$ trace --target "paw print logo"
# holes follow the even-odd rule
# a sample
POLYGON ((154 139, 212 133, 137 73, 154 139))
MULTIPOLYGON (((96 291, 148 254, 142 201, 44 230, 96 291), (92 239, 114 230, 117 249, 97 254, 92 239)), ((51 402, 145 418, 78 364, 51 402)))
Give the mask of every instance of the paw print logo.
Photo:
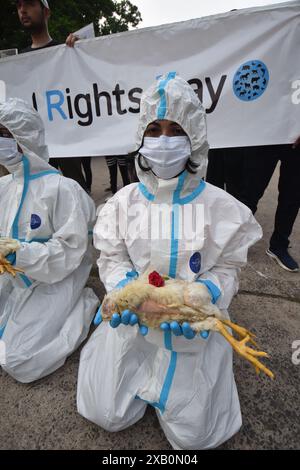
POLYGON ((265 64, 258 60, 252 60, 242 64, 236 72, 233 79, 233 89, 234 93, 240 100, 245 101, 252 101, 260 97, 265 91, 268 85, 269 79, 269 73, 267 68, 265 64))

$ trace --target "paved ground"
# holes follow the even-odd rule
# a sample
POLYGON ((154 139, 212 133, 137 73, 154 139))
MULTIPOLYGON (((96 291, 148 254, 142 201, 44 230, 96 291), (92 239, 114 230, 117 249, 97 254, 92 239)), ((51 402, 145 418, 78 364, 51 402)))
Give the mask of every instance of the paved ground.
MULTIPOLYGON (((272 381, 265 377, 257 378, 251 367, 238 357, 234 357, 234 367, 243 417, 243 425, 239 433, 219 448, 226 449, 300 449, 300 366, 292 363, 292 342, 300 339, 300 273, 294 274, 283 271, 264 254, 272 231, 277 195, 278 171, 274 176, 268 190, 260 204, 257 218, 264 230, 264 239, 251 249, 249 256, 249 263, 242 273, 239 293, 232 302, 231 313, 233 320, 241 323, 258 334, 260 345, 271 354, 271 359, 268 364, 276 374, 276 380, 272 381)), ((76 411, 76 385, 79 355, 79 350, 68 359, 63 367, 50 376, 28 385, 18 384, 1 370, 0 375, 0 449, 145 449, 162 450, 170 448, 159 425, 154 411, 150 407, 141 421, 127 430, 117 433, 108 433, 78 415, 76 411)), ((107 185, 108 175, 104 160, 94 159, 93 164, 94 181, 93 186, 93 197, 97 204, 103 202, 105 196, 104 189, 107 185)), ((300 262, 300 217, 298 216, 291 242, 291 252, 300 262)), ((97 278, 97 269, 93 268, 89 283, 101 298, 105 292, 97 278)))

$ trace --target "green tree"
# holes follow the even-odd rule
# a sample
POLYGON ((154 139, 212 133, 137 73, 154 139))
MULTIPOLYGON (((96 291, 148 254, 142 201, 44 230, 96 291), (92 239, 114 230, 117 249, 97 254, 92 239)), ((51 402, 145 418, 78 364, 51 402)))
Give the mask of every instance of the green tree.
MULTIPOLYGON (((92 22, 93 22, 96 35, 105 35, 118 32, 126 31, 131 27, 136 27, 142 19, 138 8, 128 0, 48 0, 51 10, 51 16, 49 22, 49 31, 51 36, 56 40, 63 43, 69 33, 75 31, 92 22)), ((30 44, 30 35, 26 32, 24 32, 18 18, 15 0, 0 0, 1 13, 0 18, 0 49, 16 48, 21 49, 30 44)))

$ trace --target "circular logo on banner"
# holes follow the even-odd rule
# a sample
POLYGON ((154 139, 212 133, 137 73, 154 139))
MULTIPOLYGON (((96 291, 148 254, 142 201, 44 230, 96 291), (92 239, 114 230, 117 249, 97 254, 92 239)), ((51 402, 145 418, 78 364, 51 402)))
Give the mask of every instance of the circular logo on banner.
POLYGON ((252 101, 260 97, 265 91, 268 85, 269 79, 269 73, 267 68, 265 64, 258 60, 252 60, 242 64, 236 72, 233 79, 233 90, 235 94, 240 100, 245 101, 252 101))
POLYGON ((31 229, 36 229, 41 226, 41 218, 36 214, 32 214, 31 216, 31 220, 30 225, 31 229))
POLYGON ((201 256, 200 252, 195 252, 190 258, 189 262, 190 268, 194 273, 199 273, 199 272, 201 268, 201 256))

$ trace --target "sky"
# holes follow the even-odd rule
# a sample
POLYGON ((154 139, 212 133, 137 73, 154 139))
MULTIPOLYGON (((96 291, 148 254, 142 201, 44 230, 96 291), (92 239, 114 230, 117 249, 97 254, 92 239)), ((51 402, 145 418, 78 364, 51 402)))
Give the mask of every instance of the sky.
POLYGON ((255 6, 260 6, 279 3, 283 3, 285 0, 199 0, 131 0, 132 3, 138 7, 144 21, 139 24, 139 28, 140 28, 181 21, 211 15, 228 11, 232 9, 236 9, 249 8, 255 6))

